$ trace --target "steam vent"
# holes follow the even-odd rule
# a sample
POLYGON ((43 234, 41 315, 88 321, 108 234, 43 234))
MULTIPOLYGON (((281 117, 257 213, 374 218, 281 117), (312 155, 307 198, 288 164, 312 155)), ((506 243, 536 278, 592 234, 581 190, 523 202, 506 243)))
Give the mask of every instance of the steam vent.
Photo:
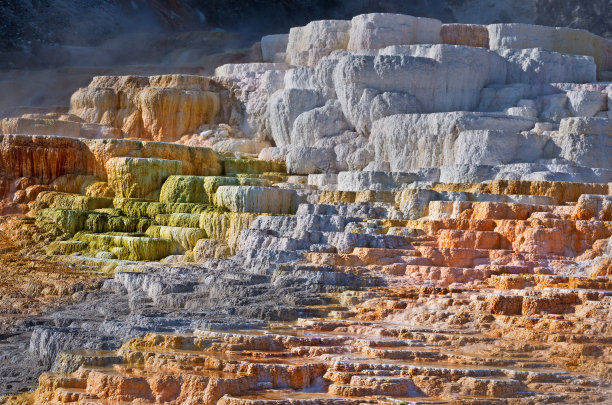
POLYGON ((398 14, 363 14, 348 20, 323 20, 292 28, 287 35, 266 35, 250 52, 249 63, 221 64, 212 75, 97 76, 73 94, 67 108, 21 114, 0 120, 0 392, 6 404, 218 404, 223 405, 612 404, 612 41, 583 30, 522 24, 462 25, 398 14))

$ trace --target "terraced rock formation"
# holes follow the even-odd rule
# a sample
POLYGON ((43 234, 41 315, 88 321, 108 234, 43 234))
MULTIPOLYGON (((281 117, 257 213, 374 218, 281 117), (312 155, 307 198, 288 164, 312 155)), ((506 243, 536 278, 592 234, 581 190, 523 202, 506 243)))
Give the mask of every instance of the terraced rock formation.
POLYGON ((218 67, 214 78, 181 75, 98 77, 72 96, 70 112, 4 119, 0 144, 2 212, 12 217, 3 223, 3 232, 28 244, 21 254, 104 276, 99 288, 79 290, 70 302, 8 326, 0 341, 0 388, 4 394, 33 391, 5 398, 7 403, 335 404, 442 403, 480 404, 609 403, 612 397, 612 118, 609 113, 611 42, 584 31, 512 24, 463 25, 401 15, 369 14, 346 21, 315 21, 284 34, 262 38, 263 61, 218 67))

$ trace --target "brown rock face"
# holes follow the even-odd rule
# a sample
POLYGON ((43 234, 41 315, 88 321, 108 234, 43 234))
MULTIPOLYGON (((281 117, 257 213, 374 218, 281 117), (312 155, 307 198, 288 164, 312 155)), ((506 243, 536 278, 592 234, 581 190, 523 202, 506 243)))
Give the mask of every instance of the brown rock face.
POLYGON ((95 77, 88 87, 79 89, 71 98, 71 113, 88 122, 108 125, 121 129, 126 137, 159 141, 176 141, 183 135, 193 133, 202 124, 214 123, 220 108, 219 96, 211 90, 210 79, 198 76, 177 75, 149 76, 103 76, 95 77))
POLYGON ((93 157, 92 166, 87 170, 91 173, 104 179, 106 178, 106 171, 105 166, 109 159, 120 157, 145 158, 153 158, 171 160, 177 160, 182 162, 182 174, 203 175, 219 175, 222 170, 217 154, 209 148, 195 147, 166 143, 131 140, 86 140, 85 142, 93 157))
POLYGON ((0 176, 14 179, 24 177, 36 179, 40 183, 48 183, 65 174, 74 173, 86 173, 89 166, 92 162, 92 156, 86 145, 81 140, 51 136, 36 136, 0 135, 0 176))
POLYGON ((477 47, 489 48, 489 36, 487 27, 480 25, 458 24, 443 24, 441 30, 441 39, 443 44, 458 45, 477 47))
POLYGON ((23 227, 23 220, 19 218, 13 218, 0 223, 0 262, 2 266, 2 276, 0 280, 0 333, 5 332, 9 326, 20 320, 29 316, 33 316, 58 304, 71 302, 71 295, 100 287, 98 276, 86 271, 79 266, 70 268, 63 263, 45 258, 38 258, 28 257, 19 253, 19 248, 26 246, 26 252, 32 252, 37 250, 35 242, 31 240, 27 234, 27 226, 23 227))
POLYGON ((583 194, 609 194, 609 184, 579 183, 560 182, 552 181, 531 181, 509 180, 496 180, 482 184, 477 189, 482 192, 488 192, 496 194, 511 194, 528 195, 545 196, 554 198, 557 203, 572 202, 578 201, 578 198, 583 194))
POLYGON ((28 203, 33 202, 41 192, 54 190, 65 193, 81 194, 91 197, 109 197, 156 198, 163 181, 173 174, 198 175, 219 175, 223 170, 217 154, 212 149, 165 143, 137 141, 118 139, 90 140, 53 136, 25 135, 0 135, 0 215, 23 214, 28 211, 28 203))
POLYGON ((151 142, 123 140, 84 140, 53 136, 0 135, 0 176, 10 179, 29 178, 39 184, 47 184, 66 174, 91 174, 106 180, 105 164, 110 158, 120 157, 153 158, 182 161, 182 174, 205 175, 215 175, 220 173, 222 169, 215 152, 207 148, 151 142))
POLYGON ((511 296, 495 295, 490 298, 491 312, 492 314, 515 315, 520 315, 522 311, 523 300, 523 296, 511 296))

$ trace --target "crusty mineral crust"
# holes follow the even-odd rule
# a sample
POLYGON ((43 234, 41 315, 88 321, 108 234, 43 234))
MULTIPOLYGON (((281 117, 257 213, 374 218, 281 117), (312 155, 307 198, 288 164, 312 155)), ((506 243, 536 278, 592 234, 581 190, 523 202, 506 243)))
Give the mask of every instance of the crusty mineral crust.
POLYGON ((183 75, 143 76, 99 76, 72 96, 70 113, 27 114, 0 122, 0 236, 14 240, 0 254, 8 282, 0 283, 3 326, 0 336, 0 395, 32 390, 9 398, 7 403, 74 404, 139 403, 253 405, 409 404, 420 403, 478 404, 607 403, 612 396, 612 120, 609 103, 612 86, 595 78, 610 75, 611 41, 580 30, 515 24, 467 25, 393 14, 366 14, 350 20, 319 20, 261 40, 262 60, 216 67, 214 78, 183 75))

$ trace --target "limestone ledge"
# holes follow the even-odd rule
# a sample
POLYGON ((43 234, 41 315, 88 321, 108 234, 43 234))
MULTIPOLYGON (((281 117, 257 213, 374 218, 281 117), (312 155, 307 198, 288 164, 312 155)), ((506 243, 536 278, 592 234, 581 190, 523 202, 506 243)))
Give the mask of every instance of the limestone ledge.
POLYGON ((221 186, 217 188, 216 197, 216 205, 226 208, 233 212, 251 212, 260 213, 289 214, 295 211, 296 191, 276 188, 245 186, 221 186))
POLYGON ((174 141, 187 133, 193 133, 200 125, 214 122, 220 109, 220 100, 218 95, 211 90, 210 79, 205 77, 181 75, 146 76, 126 76, 122 77, 102 76, 94 77, 89 86, 78 90, 70 99, 71 113, 89 122, 103 124, 118 128, 128 137, 161 141, 174 141))
POLYGON ((38 135, 0 135, 0 213, 28 213, 0 220, 1 235, 25 240, 24 257, 35 254, 72 269, 76 266, 107 276, 96 291, 71 288, 44 291, 30 282, 2 296, 4 317, 22 309, 10 299, 18 295, 36 300, 58 292, 73 300, 2 335, 0 342, 0 389, 49 369, 40 377, 36 391, 8 400, 17 403, 216 403, 236 405, 307 404, 457 403, 476 404, 605 403, 612 393, 610 298, 612 267, 612 115, 609 103, 612 85, 595 80, 610 76, 611 42, 585 31, 519 24, 467 25, 394 14, 365 14, 348 21, 324 20, 261 39, 261 62, 220 65, 212 78, 185 75, 98 77, 72 96, 70 111, 2 119, 2 132, 24 132, 38 135))
POLYGON ((222 166, 216 153, 209 149, 164 143, 127 140, 84 140, 53 136, 9 135, 0 135, 0 169, 3 176, 15 179, 22 177, 32 178, 46 185, 64 174, 92 174, 103 180, 107 178, 105 166, 108 160, 117 157, 152 158, 182 161, 182 174, 207 175, 221 174, 222 166))

